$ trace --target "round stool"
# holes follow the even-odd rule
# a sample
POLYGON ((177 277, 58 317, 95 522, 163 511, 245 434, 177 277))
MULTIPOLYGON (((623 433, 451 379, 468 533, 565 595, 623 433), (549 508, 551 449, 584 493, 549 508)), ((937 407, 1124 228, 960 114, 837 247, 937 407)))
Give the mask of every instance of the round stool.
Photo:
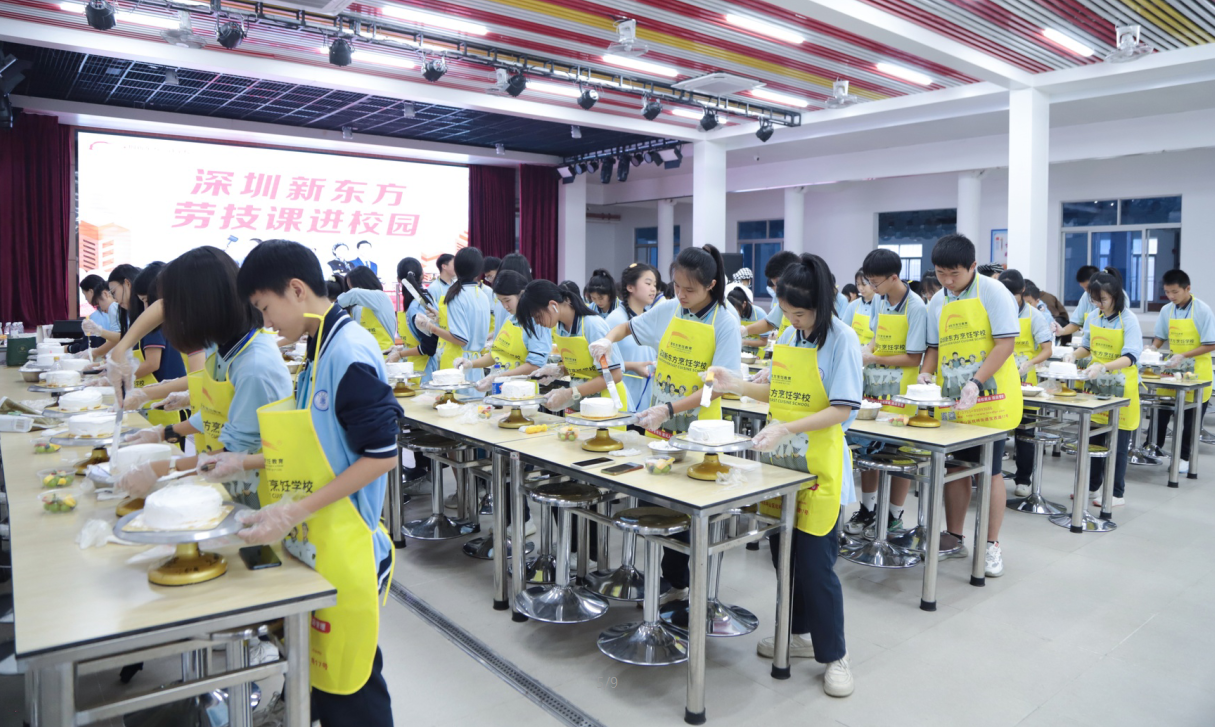
MULTIPOLYGON (((408 445, 411 450, 431 458, 431 491, 432 513, 428 518, 406 522, 401 529, 406 537, 422 540, 444 540, 457 538, 479 531, 479 524, 475 522, 462 523, 447 517, 444 512, 443 493, 442 466, 434 457, 441 455, 454 459, 468 451, 470 447, 455 440, 432 434, 424 434, 412 438, 408 445)), ((462 483, 460 477, 457 477, 457 491, 462 483)))
MULTIPOLYGON (((587 575, 587 585, 592 591, 612 600, 635 602, 643 601, 644 595, 644 574, 635 567, 635 550, 637 535, 636 531, 625 531, 622 540, 621 565, 615 570, 605 574, 593 573, 587 575)), ((637 504, 636 498, 630 497, 625 500, 625 508, 635 508, 637 504)))
MULTIPOLYGON (((1094 493, 1088 491, 1086 486, 1082 499, 1072 502, 1072 512, 1077 508, 1082 512, 1081 524, 1078 529, 1072 529, 1072 513, 1065 511, 1048 517, 1051 523, 1069 529, 1073 532, 1110 532, 1118 527, 1112 520, 1101 520, 1091 515, 1087 510, 1087 501, 1094 493)), ((1089 459, 1108 459, 1110 454, 1109 447, 1089 444, 1089 459)), ((1115 431, 1112 436, 1117 436, 1115 431)))
MULTIPOLYGON (((706 612, 707 618, 706 635, 712 637, 728 637, 739 636, 751 633, 758 627, 758 618, 750 611, 742 607, 723 604, 718 598, 724 552, 718 552, 713 557, 713 561, 709 566, 708 599, 706 612)), ((689 603, 685 600, 670 602, 661 610, 660 615, 663 622, 677 630, 679 634, 686 637, 689 623, 689 603)), ((727 521, 721 520, 710 524, 709 529, 710 542, 719 542, 725 539, 727 521)), ((742 511, 734 511, 736 515, 742 511)))
POLYGON ((1034 460, 1031 478, 1031 494, 1025 497, 1007 500, 1006 506, 1010 509, 1026 513, 1051 516, 1067 511, 1067 507, 1045 499, 1041 494, 1041 488, 1043 476, 1042 472, 1045 448, 1059 442, 1061 436, 1056 432, 1035 428, 1032 434, 1017 434, 1017 441, 1032 443, 1034 447, 1034 460))
POLYGON ((857 458, 857 466, 863 470, 874 470, 879 472, 879 487, 877 493, 877 509, 875 523, 875 538, 871 541, 851 541, 841 548, 840 556, 854 563, 882 568, 906 568, 919 564, 920 556, 912 552, 900 549, 888 542, 889 493, 891 474, 916 475, 920 463, 910 457, 882 452, 857 458))
POLYGON ((571 585, 569 562, 571 547, 572 508, 593 506, 607 496, 596 487, 572 482, 542 484, 529 493, 530 498, 541 504, 558 508, 560 515, 556 553, 554 581, 553 585, 532 585, 520 592, 516 599, 516 608, 529 618, 550 623, 580 623, 600 617, 608 610, 608 601, 580 585, 571 585))
POLYGON ((617 527, 644 537, 646 544, 643 621, 619 624, 602 632, 598 639, 598 647, 605 655, 620 662, 637 665, 666 665, 684 662, 688 657, 688 640, 664 623, 659 618, 659 584, 663 546, 659 536, 670 536, 688 529, 690 521, 687 516, 662 507, 641 507, 620 511, 613 519, 617 527))

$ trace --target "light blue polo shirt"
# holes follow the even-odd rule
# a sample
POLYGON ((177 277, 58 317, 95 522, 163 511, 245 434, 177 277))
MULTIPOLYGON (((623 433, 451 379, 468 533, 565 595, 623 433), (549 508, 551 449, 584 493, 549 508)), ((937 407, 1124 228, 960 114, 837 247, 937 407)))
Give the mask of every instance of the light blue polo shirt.
POLYGON ((784 316, 783 311, 780 306, 778 300, 774 298, 772 308, 763 319, 767 321, 774 331, 780 328, 784 316))
POLYGON ((927 347, 928 309, 922 298, 908 288, 903 300, 893 305, 886 296, 874 296, 874 314, 871 315, 870 328, 876 337, 879 315, 906 315, 908 327, 905 352, 909 354, 923 354, 927 347))
MULTIPOLYGON (((1082 326, 1086 318, 1089 313, 1097 309, 1092 303, 1087 291, 1084 291, 1069 319, 1070 323, 1082 326)), ((1125 304, 1129 306, 1131 300, 1124 289, 1123 292, 1125 304)))
POLYGON ((939 348, 939 325, 941 313, 947 302, 978 297, 988 316, 993 338, 1014 338, 1019 334, 1018 312, 1015 298, 1003 284, 991 278, 975 273, 972 283, 957 297, 944 287, 935 294, 929 304, 926 337, 928 347, 939 348))
POLYGON ((451 284, 445 282, 440 278, 436 276, 429 284, 426 289, 429 294, 435 302, 436 307, 444 298, 451 284))
MULTIPOLYGON (((650 406, 651 397, 649 389, 651 385, 651 377, 640 376, 634 373, 624 372, 624 382, 629 394, 629 411, 634 412, 641 411, 650 406)), ((613 346, 613 351, 618 352, 622 361, 626 363, 635 362, 656 362, 657 353, 655 348, 641 345, 638 341, 635 332, 613 346)), ((629 320, 629 312, 623 305, 618 307, 605 319, 609 330, 629 320)))
POLYGON ((120 308, 118 302, 112 302, 108 309, 104 311, 96 308, 89 316, 90 321, 91 320, 104 330, 114 332, 120 332, 119 312, 120 308))
POLYGON ((835 297, 835 301, 834 312, 837 317, 842 317, 844 310, 848 305, 848 301, 846 296, 840 292, 836 292, 835 297))
POLYGON ((1019 310, 1018 319, 1031 319, 1031 336, 1036 346, 1053 341, 1053 335, 1047 317, 1035 308, 1022 303, 1019 310))
POLYGON ((1138 318, 1135 313, 1127 309, 1111 318, 1104 317, 1099 310, 1094 309, 1085 319, 1081 347, 1091 351, 1090 342, 1090 327, 1096 327, 1106 329, 1124 329, 1124 343, 1121 354, 1130 357, 1132 365, 1136 363, 1142 352, 1143 346, 1141 327, 1138 318))
POLYGON ((711 365, 723 367, 731 371, 741 371, 742 336, 738 318, 730 313, 728 306, 708 305, 701 316, 682 308, 677 300, 668 300, 656 305, 644 313, 632 319, 631 328, 639 344, 657 349, 671 321, 677 317, 684 320, 690 320, 713 325, 715 335, 715 348, 711 365))
MULTIPOLYGON (((250 453, 258 451, 261 447, 260 428, 257 415, 257 408, 291 396, 293 389, 292 381, 273 334, 260 333, 246 346, 246 340, 242 339, 223 356, 218 355, 216 347, 211 346, 205 351, 209 365, 213 363, 214 367, 208 373, 217 381, 228 380, 234 386, 234 395, 228 414, 228 419, 222 428, 218 438, 226 451, 250 453), (211 354, 217 354, 212 360, 211 354)), ((199 431, 204 430, 202 413, 196 410, 188 422, 199 431)))
POLYGON ((1169 341, 1168 328, 1170 319, 1192 319, 1198 331, 1201 345, 1215 344, 1215 319, 1210 308, 1206 303, 1191 296, 1190 301, 1185 308, 1178 308, 1173 302, 1165 305, 1156 321, 1154 332, 1154 337, 1165 341, 1169 341))
MULTIPOLYGON (((454 336, 466 343, 462 350, 465 358, 478 358, 485 347, 490 331, 490 311, 488 301, 475 285, 467 285, 462 287, 456 298, 446 305, 447 315, 447 330, 454 336)), ((475 374, 471 370, 466 374, 469 381, 476 381, 475 374)))
POLYGON ((336 302, 341 308, 350 308, 350 315, 353 320, 361 325, 362 308, 369 308, 379 323, 390 335, 395 334, 397 327, 396 312, 392 301, 387 294, 382 291, 378 291, 360 288, 354 288, 339 295, 336 302))

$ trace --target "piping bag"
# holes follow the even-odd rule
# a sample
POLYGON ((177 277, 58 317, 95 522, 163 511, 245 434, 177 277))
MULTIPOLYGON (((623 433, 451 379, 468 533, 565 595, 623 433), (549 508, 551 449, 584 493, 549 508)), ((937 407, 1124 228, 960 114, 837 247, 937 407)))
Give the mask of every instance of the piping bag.
POLYGON ((599 357, 599 367, 602 374, 607 385, 607 389, 617 411, 621 411, 623 408, 615 383, 609 369, 609 365, 606 356, 599 357))
POLYGON ((700 407, 707 407, 711 404, 712 390, 713 374, 711 371, 706 373, 705 383, 701 390, 700 407))

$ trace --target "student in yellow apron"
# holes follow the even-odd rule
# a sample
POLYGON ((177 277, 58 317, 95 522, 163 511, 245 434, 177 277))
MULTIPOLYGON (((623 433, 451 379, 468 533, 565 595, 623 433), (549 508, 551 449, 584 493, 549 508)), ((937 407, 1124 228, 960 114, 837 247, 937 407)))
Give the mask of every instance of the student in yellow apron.
POLYGON ((608 270, 600 268, 594 270, 583 291, 584 298, 588 301, 590 307, 602 318, 607 318, 617 307, 618 295, 616 283, 608 270))
POLYGON ((495 380, 506 377, 529 376, 546 364, 552 345, 552 331, 544 326, 533 328, 531 333, 519 324, 515 318, 518 302, 529 281, 513 270, 500 271, 495 277, 494 295, 509 317, 504 321, 492 343, 491 353, 475 359, 456 359, 456 368, 486 368, 497 367, 495 371, 478 381, 475 388, 482 392, 489 392, 495 380))
MULTIPOLYGON (((923 302, 900 277, 903 262, 894 251, 879 249, 868 253, 857 277, 863 297, 867 289, 874 296, 870 313, 863 318, 870 340, 861 350, 864 367, 864 395, 867 401, 881 404, 884 411, 902 415, 915 415, 915 407, 899 403, 894 397, 906 394, 908 384, 915 383, 926 345, 927 309, 923 302)), ((862 489, 859 507, 844 525, 845 534, 859 536, 875 523, 879 477, 876 472, 867 470, 862 473, 862 489)), ((902 529, 902 517, 910 484, 906 478, 893 477, 890 484, 888 530, 902 529)), ((880 449, 882 444, 869 439, 853 436, 853 440, 867 449, 880 449)), ((844 322, 849 323, 851 309, 845 313, 844 322)), ((855 318, 851 323, 854 332, 859 326, 855 318)))
POLYGON ((398 290, 402 310, 396 312, 396 329, 403 344, 392 349, 387 358, 387 362, 407 361, 413 364, 414 372, 422 376, 422 383, 428 382, 434 370, 438 368, 439 360, 436 355, 439 341, 436 335, 419 332, 414 319, 419 315, 437 318, 438 304, 420 282, 423 275, 422 265, 416 258, 406 257, 399 261, 397 268, 398 290), (407 284, 422 297, 416 299, 407 284))
POLYGON ((766 289, 769 297, 773 299, 773 304, 766 318, 753 324, 744 324, 742 336, 756 336, 775 331, 778 337, 783 334, 789 323, 781 311, 779 306, 775 304, 776 292, 776 287, 783 272, 789 265, 797 263, 799 259, 796 253, 790 251, 782 250, 771 257, 765 265, 764 274, 767 279, 766 289))
MULTIPOLYGON (((792 556, 791 656, 812 658, 827 666, 823 689, 829 696, 844 697, 853 693, 853 681, 844 638, 843 593, 834 566, 839 550, 836 528, 845 493, 852 490, 852 462, 844 434, 860 406, 862 369, 859 341, 850 327, 833 315, 835 297, 827 264, 817 256, 807 254, 783 273, 777 289, 778 301, 792 325, 774 347, 772 378, 769 385, 744 382, 735 370, 712 368, 715 386, 769 403, 768 424, 754 439, 763 462, 817 475, 816 483, 798 493, 792 556)), ((761 504, 761 513, 779 518, 782 506, 778 498, 761 504)), ((757 649, 761 656, 772 657, 775 638, 762 639, 757 649)), ((779 536, 771 537, 774 566, 779 552, 779 536)))
MULTIPOLYGON (((1014 355, 1022 383, 1035 386, 1038 381, 1036 370, 1039 365, 1050 358, 1053 348, 1051 328, 1049 319, 1024 299, 1025 282, 1020 272, 1014 269, 1009 269, 1000 273, 998 279, 1013 295, 1018 307, 1018 322, 1019 328, 1014 347, 1014 355)), ((1014 478, 1015 486, 1014 493, 1015 497, 1026 497, 1032 492, 1032 474, 1035 462, 1035 448, 1032 442, 1022 441, 1018 435, 1033 436, 1033 429, 1018 429, 1015 441, 1015 458, 1016 468, 1014 478)), ((1036 412, 1038 408, 1027 408, 1027 411, 1036 412)))
MULTIPOLYGON (((933 246, 932 261, 943 290, 928 305, 927 348, 918 382, 942 384, 943 397, 958 399, 954 411, 957 421, 1010 432, 1020 424, 1024 404, 1014 354, 1018 329, 1016 301, 1004 286, 990 277, 977 275, 973 242, 961 234, 942 236, 933 246)), ((992 492, 986 549, 986 576, 997 577, 1003 574, 1002 552, 998 539, 1005 509, 1006 494, 1002 470, 1004 439, 992 446, 991 475, 992 492)), ((944 495, 947 530, 961 541, 972 488, 969 477, 946 483, 944 495)), ((979 462, 980 447, 954 453, 959 460, 979 462)), ((964 546, 951 557, 968 557, 964 546)))
POLYGON ((268 241, 255 248, 243 262, 238 277, 238 292, 263 313, 265 323, 292 339, 308 333, 308 362, 300 375, 296 395, 260 408, 258 415, 264 452, 243 457, 245 468, 264 467, 259 486, 262 509, 242 512, 240 537, 250 544, 282 544, 284 549, 326 578, 338 591, 337 605, 312 612, 310 630, 312 717, 323 725, 392 725, 389 691, 381 674, 382 658, 378 646, 380 592, 390 583, 393 558, 392 544, 379 522, 388 475, 395 464, 397 421, 403 414, 387 381, 381 352, 371 335, 325 298, 325 287, 316 255, 296 242, 268 241))
MULTIPOLYGON (((456 255, 454 261, 456 280, 447 290, 439 304, 438 321, 433 321, 425 315, 415 316, 414 322, 420 333, 432 333, 441 339, 438 369, 451 369, 458 358, 473 359, 479 357, 487 342, 490 331, 490 309, 489 302, 476 286, 475 278, 480 275, 483 260, 480 250, 470 247, 464 247, 456 255)), ((473 383, 482 377, 483 371, 475 369, 465 369, 465 379, 473 383)))
POLYGON ((392 302, 383 289, 383 284, 369 267, 361 266, 352 269, 345 279, 349 289, 338 296, 336 304, 348 310, 352 318, 371 333, 384 353, 389 352, 395 341, 396 317, 392 302))
MULTIPOLYGON (((1085 387, 1095 394, 1128 397, 1131 403, 1120 410, 1116 445, 1112 448, 1115 459, 1113 494, 1115 507, 1125 504, 1125 477, 1130 443, 1140 422, 1139 381, 1136 363, 1142 352, 1142 335, 1137 315, 1125 309, 1127 300, 1120 280, 1106 273, 1096 273, 1088 280, 1088 293, 1094 308, 1085 319, 1081 344, 1065 361, 1088 358, 1091 352, 1092 362, 1085 372, 1088 382, 1085 387)), ((1093 503, 1098 504, 1104 479, 1106 459, 1095 459, 1091 462, 1089 489, 1094 495, 1093 503)), ((1104 426, 1110 417, 1108 413, 1093 415, 1094 425, 1104 426)), ((1104 445, 1110 440, 1108 434, 1092 438, 1094 443, 1104 445)))
MULTIPOLYGON (((1158 315, 1151 348, 1158 351, 1167 340, 1171 356, 1166 363, 1169 370, 1193 373, 1196 380, 1209 382, 1213 380, 1212 353, 1215 349, 1215 315, 1206 303, 1193 297, 1190 290, 1190 278, 1184 270, 1176 269, 1165 272, 1162 279, 1164 292, 1170 301, 1158 315)), ((1184 419, 1182 431, 1180 474, 1188 474, 1192 438, 1193 414, 1184 419)), ((1172 413, 1171 409, 1156 409, 1161 419, 1157 424, 1157 447, 1163 447, 1172 413)), ((1200 423, 1204 419, 1212 389, 1210 385, 1202 390, 1202 404, 1198 416, 1200 423)), ((1187 402, 1194 402, 1194 393, 1187 393, 1187 402)))
POLYGON ((841 318, 857 335, 862 346, 867 345, 873 338, 874 334, 870 324, 872 318, 877 315, 874 309, 874 301, 875 291, 866 279, 863 270, 858 270, 854 277, 857 293, 857 297, 849 302, 845 307, 841 318))
MULTIPOLYGON (((620 287, 621 304, 605 319, 609 329, 633 319, 650 309, 658 293, 659 276, 656 269, 646 263, 632 262, 622 273, 620 287)), ((635 413, 648 407, 650 400, 650 389, 653 385, 653 374, 657 352, 652 348, 640 344, 631 336, 622 340, 618 345, 624 366, 624 382, 629 394, 629 410, 635 413)), ((746 295, 740 290, 738 294, 746 301, 746 295)))

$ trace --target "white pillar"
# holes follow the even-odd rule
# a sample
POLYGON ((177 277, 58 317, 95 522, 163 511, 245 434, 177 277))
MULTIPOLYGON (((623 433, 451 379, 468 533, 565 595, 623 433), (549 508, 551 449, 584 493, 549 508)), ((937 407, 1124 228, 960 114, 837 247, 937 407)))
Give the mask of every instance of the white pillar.
POLYGON ((1049 97, 1040 90, 1030 88, 1010 91, 1009 178, 1008 218, 1009 266, 1022 272, 1023 276, 1047 288, 1052 284, 1047 278, 1049 247, 1048 209, 1049 149, 1049 97))
MULTIPOLYGON (((984 239, 979 221, 981 204, 981 171, 967 171, 959 173, 958 177, 957 198, 957 218, 956 229, 957 233, 964 235, 975 243, 977 250, 982 253, 984 239)), ((979 259, 986 259, 985 255, 979 254, 979 259)))
POLYGON ((805 201, 806 187, 790 187, 784 189, 784 250, 790 251, 800 255, 806 251, 806 245, 804 231, 805 201))
POLYGON ((675 228, 674 215, 676 203, 675 199, 660 199, 658 203, 658 246, 657 267, 662 278, 666 280, 669 276, 668 272, 674 257, 674 234, 675 228))
POLYGON ((559 184, 558 257, 558 268, 559 280, 574 280, 582 284, 587 279, 586 262, 586 196, 586 175, 578 175, 572 184, 559 184))
POLYGON ((693 244, 699 248, 710 243, 720 251, 726 251, 726 149, 717 142, 698 141, 693 144, 694 157, 693 176, 693 244))

